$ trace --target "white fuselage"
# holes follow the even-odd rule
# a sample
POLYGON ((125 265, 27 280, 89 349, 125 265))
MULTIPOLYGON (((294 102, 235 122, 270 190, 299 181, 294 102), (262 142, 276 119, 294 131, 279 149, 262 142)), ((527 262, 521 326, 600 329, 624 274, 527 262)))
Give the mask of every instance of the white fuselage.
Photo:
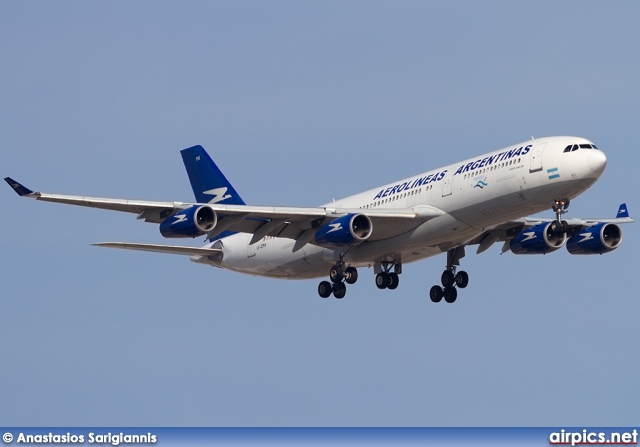
MULTIPOLYGON (((588 148, 565 152, 567 145, 592 144, 587 139, 576 137, 549 137, 529 141, 430 171, 327 204, 332 207, 359 208, 364 215, 368 209, 405 209, 427 204, 442 210, 445 214, 422 223, 401 235, 387 239, 375 240, 375 225, 371 239, 342 252, 346 263, 355 267, 368 266, 380 261, 411 262, 439 254, 467 242, 491 227, 549 209, 553 200, 570 200, 582 193, 598 179, 606 164, 606 157, 600 150, 588 148)), ((250 246, 251 234, 238 233, 219 240, 225 253, 220 261, 196 256, 190 258, 195 262, 209 264, 248 274, 293 279, 324 277, 335 262, 333 250, 310 244, 293 253, 294 240, 284 238, 266 237, 250 246)))

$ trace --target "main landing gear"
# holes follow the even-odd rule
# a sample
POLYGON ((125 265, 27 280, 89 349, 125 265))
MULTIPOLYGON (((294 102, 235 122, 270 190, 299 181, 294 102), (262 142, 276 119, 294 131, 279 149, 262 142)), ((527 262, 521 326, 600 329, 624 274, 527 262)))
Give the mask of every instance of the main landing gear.
MULTIPOLYGON (((322 281, 318 287, 318 294, 323 298, 328 298, 332 293, 335 298, 342 299, 346 294, 346 284, 354 284, 358 278, 358 271, 353 267, 345 267, 344 261, 338 261, 335 265, 331 267, 329 274, 329 281, 322 281)), ((375 277, 375 282, 378 289, 388 289, 393 290, 397 288, 399 284, 399 276, 402 272, 402 266, 400 262, 383 261, 376 264, 375 268, 378 272, 375 277)))
POLYGON ((328 298, 333 293, 334 297, 341 300, 346 294, 346 284, 354 284, 358 278, 358 271, 353 267, 349 267, 345 268, 344 262, 340 261, 330 269, 329 276, 331 282, 327 281, 322 281, 318 287, 318 294, 323 298, 328 298))
POLYGON ((447 252, 447 266, 441 277, 441 281, 442 287, 435 285, 430 289, 430 298, 434 303, 438 303, 444 298, 447 303, 452 303, 456 301, 458 292, 456 288, 466 288, 469 282, 469 275, 464 271, 460 271, 456 273, 456 266, 460 266, 459 261, 465 255, 464 251, 464 247, 457 247, 447 252))
POLYGON ((376 274, 375 283, 378 289, 388 289, 393 290, 397 288, 399 284, 399 275, 402 271, 402 266, 400 263, 396 263, 387 261, 381 261, 379 265, 380 272, 376 274))
POLYGON ((551 203, 551 207, 556 215, 556 219, 551 224, 550 230, 556 234, 566 234, 569 228, 568 224, 565 220, 561 220, 563 214, 567 212, 570 202, 568 199, 566 200, 556 200, 551 203))

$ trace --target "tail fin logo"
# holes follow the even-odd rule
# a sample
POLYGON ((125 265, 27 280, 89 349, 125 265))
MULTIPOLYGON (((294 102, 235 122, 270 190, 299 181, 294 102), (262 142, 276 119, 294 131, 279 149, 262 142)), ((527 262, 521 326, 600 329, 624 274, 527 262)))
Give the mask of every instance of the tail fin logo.
POLYGON ((230 194, 226 194, 228 189, 227 187, 220 187, 222 188, 217 188, 205 191, 203 191, 203 194, 215 196, 207 203, 213 204, 217 203, 232 197, 230 194))

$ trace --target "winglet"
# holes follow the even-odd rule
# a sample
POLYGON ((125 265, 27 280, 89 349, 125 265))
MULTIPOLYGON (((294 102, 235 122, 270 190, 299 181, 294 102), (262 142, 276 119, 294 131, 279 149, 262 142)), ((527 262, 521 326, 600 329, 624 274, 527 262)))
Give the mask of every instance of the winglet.
POLYGON ((18 182, 14 180, 9 177, 7 177, 3 179, 15 190, 17 194, 21 196, 30 195, 34 193, 33 191, 27 188, 18 182))
POLYGON ((626 218, 630 217, 628 211, 626 203, 622 203, 619 208, 616 218, 626 218))

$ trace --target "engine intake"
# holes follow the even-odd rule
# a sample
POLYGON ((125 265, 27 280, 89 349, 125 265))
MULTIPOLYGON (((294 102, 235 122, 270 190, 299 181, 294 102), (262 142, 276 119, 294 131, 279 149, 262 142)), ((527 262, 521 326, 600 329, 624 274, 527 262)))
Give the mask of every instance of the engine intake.
POLYGON ((372 223, 369 217, 363 214, 349 214, 334 220, 328 224, 322 227, 316 232, 315 239, 316 244, 321 246, 328 247, 345 246, 358 244, 366 240, 372 233, 372 223))
POLYGON ((177 238, 196 237, 205 234, 214 229, 217 223, 217 215, 214 209, 205 205, 199 206, 195 205, 191 207, 174 214, 163 221, 160 225, 160 232, 166 238, 177 238))
POLYGON ((566 241, 566 234, 552 231, 551 227, 551 223, 544 223, 532 227, 521 232, 510 241, 510 250, 515 254, 544 254, 555 251, 562 247, 566 241))
POLYGON ((585 255, 592 254, 603 254, 614 250, 620 246, 622 241, 622 231, 618 225, 611 223, 601 223, 580 231, 570 238, 567 244, 567 250, 572 254, 576 255, 581 254, 585 255))

